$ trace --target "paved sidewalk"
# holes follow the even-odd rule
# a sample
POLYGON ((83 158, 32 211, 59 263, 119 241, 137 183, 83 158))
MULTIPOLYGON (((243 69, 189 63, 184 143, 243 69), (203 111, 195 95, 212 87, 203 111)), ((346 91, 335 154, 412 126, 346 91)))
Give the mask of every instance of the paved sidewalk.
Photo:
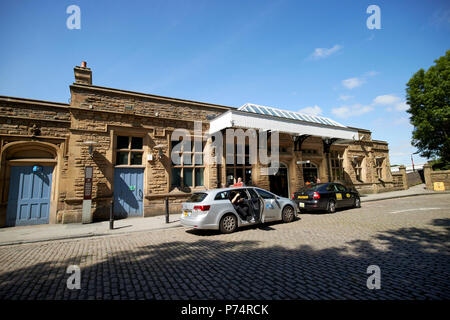
POLYGON ((105 221, 88 224, 75 223, 71 224, 52 224, 29 226, 21 226, 6 228, 0 228, 0 246, 15 244, 36 242, 63 239, 122 234, 133 232, 139 232, 181 227, 178 214, 174 214, 170 216, 168 224, 165 224, 165 215, 150 217, 136 217, 114 221, 114 230, 109 230, 109 221, 105 221))
POLYGON ((421 184, 412 187, 406 190, 395 191, 373 194, 361 194, 361 202, 365 202, 382 200, 389 199, 406 197, 413 196, 422 195, 439 194, 443 194, 450 193, 449 191, 442 192, 432 191, 425 188, 425 184, 421 184))

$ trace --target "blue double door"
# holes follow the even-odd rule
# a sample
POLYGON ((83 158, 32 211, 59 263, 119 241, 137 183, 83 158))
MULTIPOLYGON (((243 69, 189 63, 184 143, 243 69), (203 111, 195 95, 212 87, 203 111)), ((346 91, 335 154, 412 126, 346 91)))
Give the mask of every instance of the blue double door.
POLYGON ((114 216, 117 218, 124 218, 132 216, 143 216, 143 192, 144 168, 115 168, 114 173, 114 216))
POLYGON ((50 202, 53 166, 12 166, 10 173, 10 183, 8 199, 6 225, 11 226, 28 225, 45 224, 49 223, 50 202))

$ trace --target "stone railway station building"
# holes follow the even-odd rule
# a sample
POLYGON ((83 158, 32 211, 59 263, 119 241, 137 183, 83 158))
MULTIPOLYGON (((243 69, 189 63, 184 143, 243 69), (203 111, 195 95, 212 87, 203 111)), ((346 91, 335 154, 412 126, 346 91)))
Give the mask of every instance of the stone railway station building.
MULTIPOLYGON (((92 71, 83 64, 74 68, 75 81, 70 87, 71 97, 70 104, 0 96, 0 227, 7 226, 52 223, 68 223, 81 222, 86 167, 93 167, 92 190, 92 212, 94 220, 108 219, 112 200, 115 217, 163 215, 167 198, 171 214, 178 212, 182 203, 195 191, 227 186, 240 176, 246 184, 264 188, 282 196, 288 196, 317 176, 322 182, 338 181, 363 193, 374 193, 395 189, 390 167, 387 142, 373 140, 369 130, 347 127, 327 118, 317 117, 250 104, 237 109, 232 107, 153 95, 97 86, 92 84, 92 71), (203 132, 223 132, 228 128, 249 128, 279 132, 279 169, 276 175, 260 175, 260 163, 252 164, 248 162, 248 146, 245 151, 246 161, 242 164, 208 164, 201 160, 194 164, 173 165, 170 154, 174 145, 170 133, 179 128, 187 130, 193 135, 195 121, 201 121, 203 132)), ((182 153, 183 158, 202 159, 203 154, 210 152, 211 138, 189 152, 182 153)))

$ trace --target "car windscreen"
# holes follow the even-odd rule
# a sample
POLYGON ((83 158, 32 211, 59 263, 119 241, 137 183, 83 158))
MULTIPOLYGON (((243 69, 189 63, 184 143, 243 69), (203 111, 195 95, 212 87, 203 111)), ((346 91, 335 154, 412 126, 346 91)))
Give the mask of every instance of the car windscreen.
POLYGON ((201 202, 206 198, 207 194, 208 193, 203 193, 197 192, 199 193, 193 193, 187 202, 191 202, 194 203, 201 202))

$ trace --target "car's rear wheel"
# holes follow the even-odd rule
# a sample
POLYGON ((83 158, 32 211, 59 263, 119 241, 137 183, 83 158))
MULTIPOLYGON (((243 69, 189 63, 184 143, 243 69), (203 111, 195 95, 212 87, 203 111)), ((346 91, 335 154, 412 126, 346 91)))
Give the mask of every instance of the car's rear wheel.
POLYGON ((237 217, 232 214, 228 214, 223 217, 222 218, 220 222, 220 231, 223 233, 230 233, 234 232, 237 228, 237 217))
POLYGON ((361 206, 361 202, 359 197, 356 197, 354 203, 354 207, 356 208, 360 208, 361 206))
POLYGON ((294 209, 293 207, 288 205, 288 206, 285 207, 282 212, 282 221, 286 223, 292 222, 294 220, 295 214, 294 209))
POLYGON ((334 201, 335 200, 330 200, 328 203, 327 208, 327 212, 330 213, 335 213, 336 209, 336 205, 334 201))

